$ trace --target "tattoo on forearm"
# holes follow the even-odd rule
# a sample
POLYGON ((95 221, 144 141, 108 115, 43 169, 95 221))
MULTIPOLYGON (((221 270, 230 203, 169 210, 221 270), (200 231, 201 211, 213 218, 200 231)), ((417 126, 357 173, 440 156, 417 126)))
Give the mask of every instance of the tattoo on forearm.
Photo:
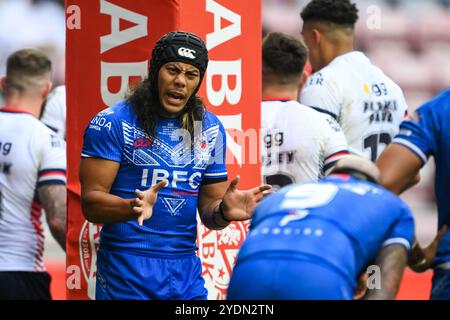
POLYGON ((66 194, 67 194, 65 185, 46 185, 38 188, 38 192, 39 198, 45 210, 46 214, 47 221, 51 232, 53 236, 57 241, 64 251, 66 247, 66 213, 67 209, 66 200, 66 194))
POLYGON ((376 263, 381 269, 381 288, 369 290, 365 299, 386 300, 390 300, 395 298, 402 278, 404 269, 407 261, 407 253, 405 248, 400 245, 390 245, 390 246, 383 248, 377 258, 376 263))

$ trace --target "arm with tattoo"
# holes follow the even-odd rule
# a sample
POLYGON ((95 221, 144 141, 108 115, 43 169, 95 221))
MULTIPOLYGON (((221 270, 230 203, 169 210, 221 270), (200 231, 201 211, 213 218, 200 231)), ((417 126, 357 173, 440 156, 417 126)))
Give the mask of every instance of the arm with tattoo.
POLYGON ((66 250, 66 213, 67 209, 66 202, 66 185, 60 185, 54 184, 52 185, 44 185, 38 188, 38 192, 39 198, 45 210, 46 214, 46 218, 51 232, 53 236, 64 251, 66 250))
POLYGON ((401 245, 393 244, 381 249, 377 257, 375 264, 379 266, 381 270, 381 289, 369 289, 364 299, 369 300, 393 300, 397 294, 407 261, 407 252, 405 247, 401 245))

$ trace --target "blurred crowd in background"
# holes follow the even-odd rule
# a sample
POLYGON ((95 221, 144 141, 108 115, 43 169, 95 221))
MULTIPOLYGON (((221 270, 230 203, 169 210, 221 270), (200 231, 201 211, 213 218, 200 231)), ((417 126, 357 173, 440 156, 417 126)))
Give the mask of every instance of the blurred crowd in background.
MULTIPOLYGON (((423 1, 419 0, 356 0, 360 16, 356 29, 356 48, 366 53, 373 63, 378 66, 403 88, 410 113, 442 89, 450 86, 450 0, 423 1)), ((9 54, 21 48, 32 47, 41 49, 49 55, 53 64, 53 83, 55 87, 65 83, 65 23, 64 0, 0 0, 0 75, 5 74, 5 62, 9 54)), ((434 168, 430 160, 422 171, 422 179, 418 186, 405 193, 402 197, 411 205, 421 224, 419 235, 419 242, 427 242, 431 240, 436 231, 436 211, 433 194, 434 168)), ((270 31, 279 31, 288 33, 301 39, 302 22, 299 15, 302 8, 307 4, 308 0, 262 0, 263 35, 270 31)), ((46 255, 62 258, 64 253, 54 244, 55 251, 46 250, 46 255)), ((46 240, 53 241, 48 235, 46 240)))
POLYGON ((64 0, 0 0, 0 75, 5 75, 6 60, 9 55, 17 50, 30 47, 42 49, 51 59, 53 71, 53 86, 55 87, 64 83, 65 77, 65 21, 64 0))

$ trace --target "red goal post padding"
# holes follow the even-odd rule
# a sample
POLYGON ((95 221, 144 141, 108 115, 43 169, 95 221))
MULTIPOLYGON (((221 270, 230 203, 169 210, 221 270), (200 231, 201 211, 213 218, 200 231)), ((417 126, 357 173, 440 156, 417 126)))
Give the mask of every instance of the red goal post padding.
MULTIPOLYGON (((84 128, 95 114, 123 98, 129 84, 147 75, 151 51, 156 40, 169 31, 180 29, 196 33, 204 39, 210 51, 210 64, 199 94, 204 99, 208 109, 220 117, 227 131, 227 149, 229 177, 233 178, 238 173, 241 177, 240 188, 247 188, 260 184, 259 150, 248 147, 251 141, 253 146, 258 145, 257 134, 260 127, 261 75, 261 0, 236 1, 232 0, 66 0, 67 22, 66 69, 67 101, 68 195, 67 284, 67 299, 91 299, 95 298, 96 252, 99 242, 100 226, 86 222, 82 215, 80 205, 80 185, 78 179, 78 171, 84 128)), ((203 263, 203 271, 210 299, 224 299, 232 266, 239 247, 246 235, 248 225, 244 223, 235 223, 221 232, 209 231, 200 224, 198 237, 199 255, 203 263)))

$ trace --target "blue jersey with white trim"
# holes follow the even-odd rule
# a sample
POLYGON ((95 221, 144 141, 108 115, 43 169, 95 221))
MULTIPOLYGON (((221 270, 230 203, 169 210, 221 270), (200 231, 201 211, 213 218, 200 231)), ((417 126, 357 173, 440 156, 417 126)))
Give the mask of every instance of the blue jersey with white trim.
POLYGON ((284 254, 292 258, 296 257, 329 267, 344 275, 354 286, 358 275, 370 264, 374 262, 375 257, 382 247, 395 243, 405 246, 409 251, 414 238, 414 221, 410 211, 405 203, 391 192, 375 184, 358 180, 348 176, 337 176, 333 175, 315 183, 298 184, 286 187, 267 198, 255 209, 248 237, 241 248, 239 255, 239 260, 259 254, 284 254))
MULTIPOLYGON (((438 209, 438 228, 445 224, 450 225, 450 117, 450 90, 446 90, 438 95, 428 102, 421 106, 411 118, 401 124, 400 132, 393 141, 404 146, 409 149, 421 159, 424 165, 427 161, 429 156, 434 156, 436 166, 435 185, 435 190, 438 209)), ((435 261, 435 266, 450 261, 450 232, 447 232, 440 242, 435 261)))
POLYGON ((181 128, 180 118, 163 118, 158 121, 155 135, 149 136, 144 132, 130 106, 123 101, 97 114, 90 122, 85 132, 82 156, 102 158, 120 163, 120 167, 109 193, 124 198, 135 198, 135 189, 145 190, 166 178, 170 183, 159 191, 152 217, 144 222, 141 228, 135 220, 119 223, 105 224, 101 232, 101 246, 106 249, 115 250, 124 249, 147 255, 161 257, 184 254, 189 255, 193 254, 197 248, 195 244, 197 222, 196 217, 199 189, 202 184, 219 182, 228 179, 225 163, 225 131, 218 118, 206 110, 201 127, 197 126, 194 134, 197 138, 191 143, 190 135, 181 128))

